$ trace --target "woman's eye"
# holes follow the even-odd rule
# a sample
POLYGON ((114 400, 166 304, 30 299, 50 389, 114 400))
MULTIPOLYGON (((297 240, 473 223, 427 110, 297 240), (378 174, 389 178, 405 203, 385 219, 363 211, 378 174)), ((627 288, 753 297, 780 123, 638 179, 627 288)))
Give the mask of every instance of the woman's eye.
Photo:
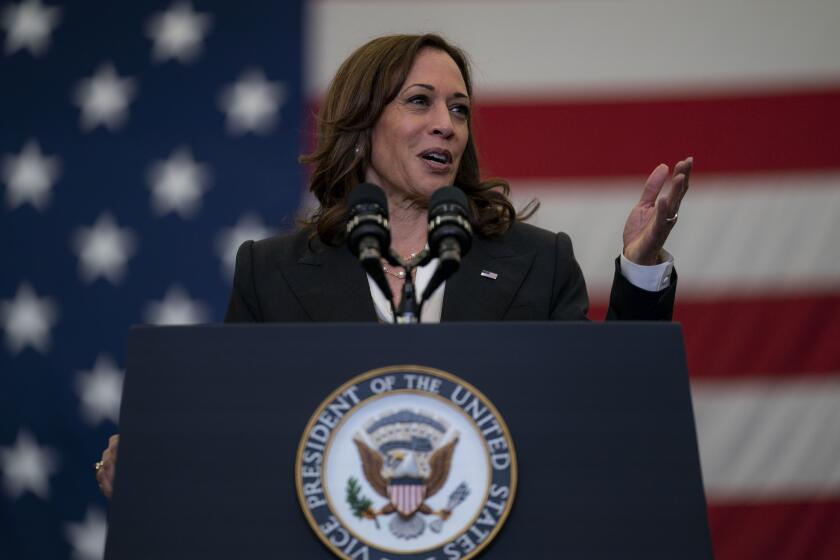
POLYGON ((468 105, 458 104, 460 105, 455 105, 450 108, 451 111, 465 118, 469 117, 470 111, 468 105))
POLYGON ((407 101, 408 104, 419 105, 424 105, 428 104, 428 100, 427 96, 423 95, 417 95, 410 97, 407 101))

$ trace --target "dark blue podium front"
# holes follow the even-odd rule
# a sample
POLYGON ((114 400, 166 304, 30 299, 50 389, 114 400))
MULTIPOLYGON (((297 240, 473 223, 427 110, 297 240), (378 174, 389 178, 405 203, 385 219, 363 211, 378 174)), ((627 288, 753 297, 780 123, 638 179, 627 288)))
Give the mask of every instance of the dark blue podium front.
POLYGON ((363 324, 170 327, 137 327, 130 332, 127 372, 120 424, 121 439, 118 473, 110 512, 106 558, 333 558, 306 522, 296 496, 294 462, 301 435, 312 413, 331 392, 354 376, 379 367, 411 364, 443 369, 474 385, 495 404, 511 431, 518 459, 519 481, 512 512, 495 540, 483 552, 481 558, 708 558, 712 556, 681 331, 678 325, 657 323, 456 323, 435 325, 391 326, 363 324))

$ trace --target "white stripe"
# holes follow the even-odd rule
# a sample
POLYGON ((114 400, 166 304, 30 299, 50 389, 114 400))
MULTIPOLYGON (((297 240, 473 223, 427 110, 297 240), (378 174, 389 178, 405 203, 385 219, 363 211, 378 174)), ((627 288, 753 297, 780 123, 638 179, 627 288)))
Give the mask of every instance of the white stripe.
POLYGON ((717 503, 729 501, 752 501, 840 496, 840 375, 805 380, 740 383, 699 381, 691 382, 703 475, 708 499, 717 503))
POLYGON ((440 32, 465 49, 473 57, 476 84, 481 91, 523 95, 597 90, 605 93, 630 90, 663 93, 662 88, 690 88, 694 91, 718 87, 724 82, 727 88, 752 87, 840 79, 840 36, 835 28, 840 18, 840 3, 833 0, 801 0, 795 3, 742 1, 715 2, 663 1, 567 1, 557 2, 441 1, 403 2, 340 0, 321 0, 307 3, 307 78, 309 94, 324 90, 343 59, 357 47, 373 37, 391 33, 440 32))
MULTIPOLYGON (((679 211, 679 220, 665 247, 673 254, 680 277, 680 297, 709 296, 757 291, 775 293, 797 290, 837 290, 840 285, 840 174, 802 174, 720 176, 696 175, 679 211)), ((519 207, 536 195, 542 204, 532 223, 553 231, 570 233, 591 294, 598 296, 609 290, 613 272, 613 262, 622 247, 622 229, 629 210, 638 201, 644 177, 631 180, 582 180, 547 183, 512 181, 515 205, 519 207)))

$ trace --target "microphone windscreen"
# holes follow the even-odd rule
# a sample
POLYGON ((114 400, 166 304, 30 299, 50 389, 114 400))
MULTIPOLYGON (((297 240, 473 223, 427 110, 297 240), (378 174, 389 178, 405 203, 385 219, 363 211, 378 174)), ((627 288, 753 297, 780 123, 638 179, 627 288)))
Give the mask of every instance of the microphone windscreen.
POLYGON ((450 204, 458 206, 465 216, 467 216, 469 207, 466 195, 461 189, 453 186, 446 186, 435 191, 432 195, 429 202, 429 214, 434 215, 436 209, 443 205, 450 204))
POLYGON ((382 189, 374 184, 365 182, 355 186, 348 196, 347 206, 350 210, 361 204, 376 204, 380 206, 385 216, 388 217, 388 207, 386 195, 382 189))

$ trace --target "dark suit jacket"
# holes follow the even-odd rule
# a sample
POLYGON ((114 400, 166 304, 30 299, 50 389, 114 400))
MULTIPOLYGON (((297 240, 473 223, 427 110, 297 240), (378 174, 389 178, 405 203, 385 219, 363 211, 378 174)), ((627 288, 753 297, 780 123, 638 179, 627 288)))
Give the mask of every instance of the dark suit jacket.
MULTIPOLYGON (((569 236, 563 233, 556 234, 525 224, 517 223, 504 236, 491 240, 475 238, 471 250, 463 259, 460 270, 446 282, 441 321, 544 320, 585 320, 588 308, 588 298, 582 273, 574 257, 569 236), (481 276, 482 270, 498 273, 495 280, 481 276)), ((363 269, 345 246, 331 247, 309 237, 309 231, 303 230, 259 241, 246 241, 238 250, 233 288, 225 320, 229 322, 300 322, 377 321, 368 283, 363 269)), ((671 288, 658 292, 649 292, 635 287, 620 274, 617 261, 608 314, 609 319, 638 320, 671 320, 676 284, 676 273, 672 275, 671 288)))

